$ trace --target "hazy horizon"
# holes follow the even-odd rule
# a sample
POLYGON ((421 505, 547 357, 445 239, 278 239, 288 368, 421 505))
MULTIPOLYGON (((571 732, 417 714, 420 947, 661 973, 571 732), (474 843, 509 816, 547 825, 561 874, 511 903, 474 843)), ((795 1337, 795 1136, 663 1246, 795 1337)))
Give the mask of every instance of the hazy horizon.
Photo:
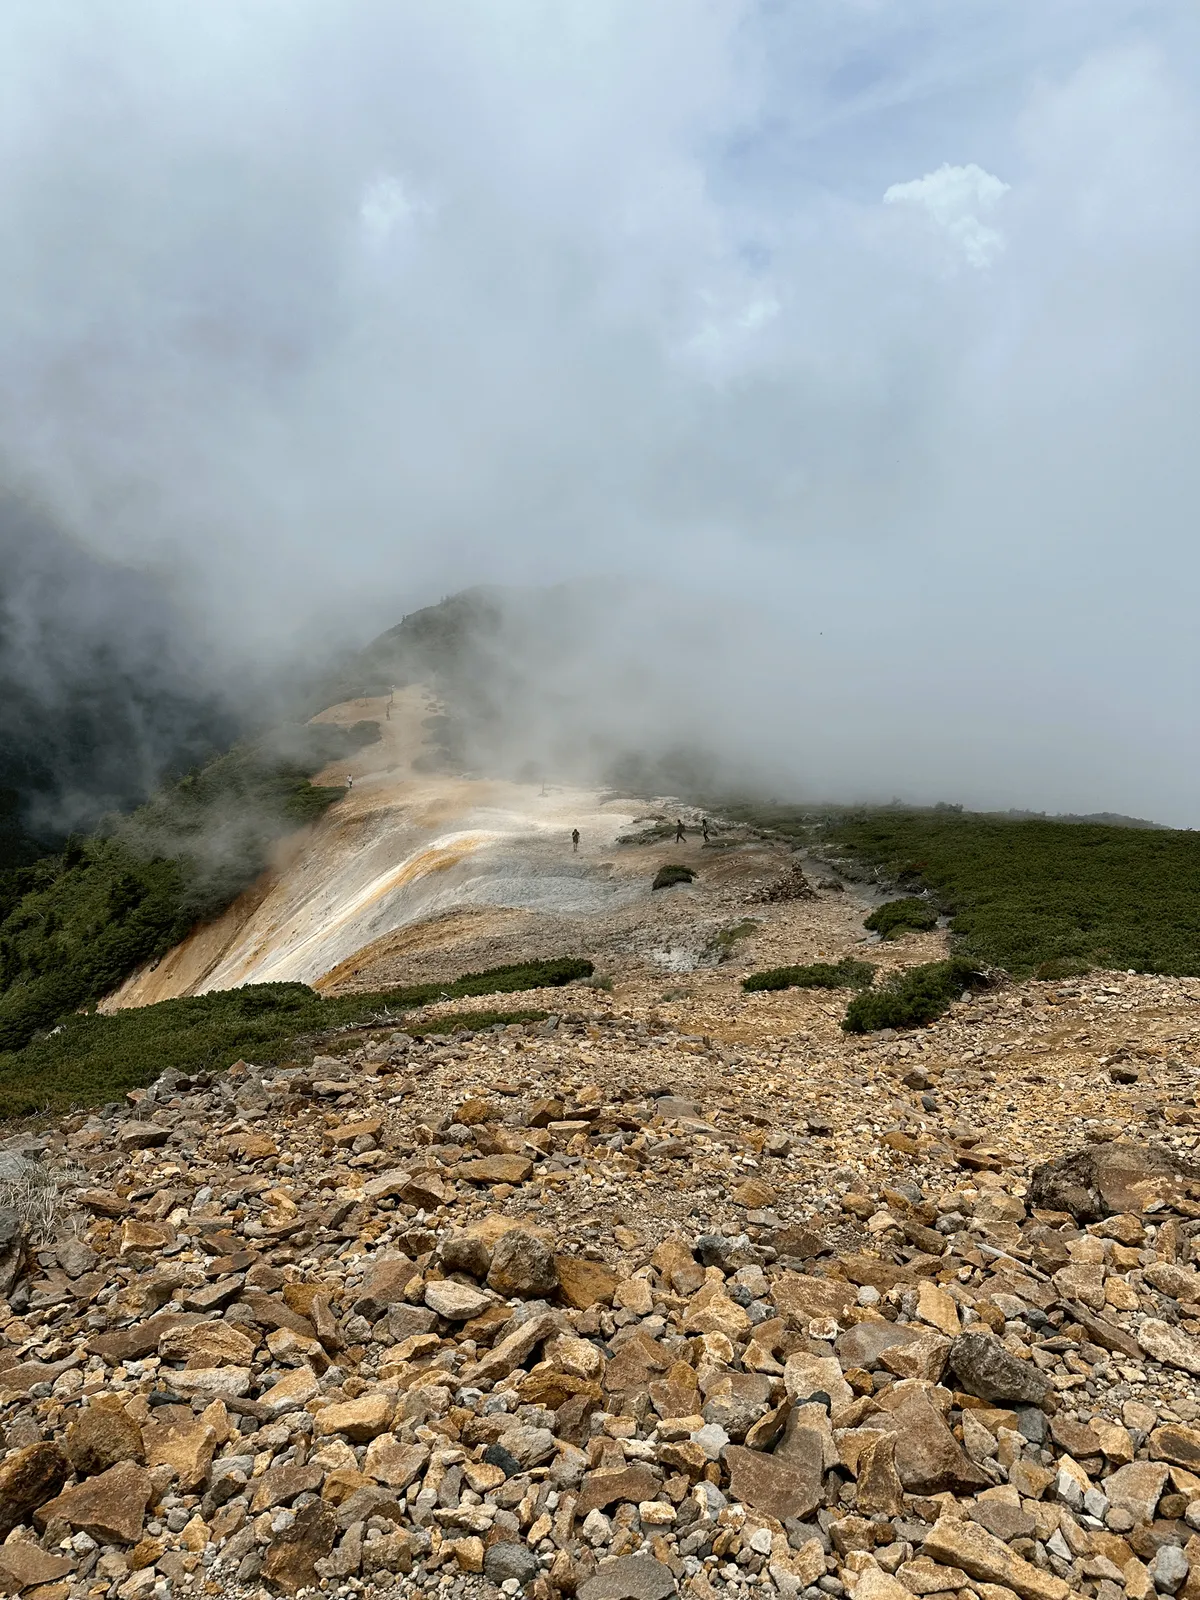
MULTIPOLYGON (((0 15, 0 490, 31 502, 91 551, 156 578, 185 611, 213 689, 236 701, 239 685, 365 642, 410 611, 477 582, 521 586, 604 579, 634 598, 600 604, 563 647, 570 716, 649 740, 706 738, 730 765, 806 794, 1131 815, 1200 826, 1200 759, 1194 742, 1198 348, 1200 17, 1175 5, 854 0, 536 6, 296 0, 166 11, 149 0, 49 0, 0 15)), ((27 601, 7 594, 10 631, 27 601)))

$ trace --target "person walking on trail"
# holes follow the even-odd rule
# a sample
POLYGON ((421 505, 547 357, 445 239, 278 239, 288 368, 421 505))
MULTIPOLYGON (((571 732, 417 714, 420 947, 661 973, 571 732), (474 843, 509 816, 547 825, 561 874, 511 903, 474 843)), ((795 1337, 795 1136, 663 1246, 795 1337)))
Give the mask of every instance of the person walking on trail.
POLYGON ((685 830, 684 825, 681 819, 677 818, 675 836, 675 842, 682 842, 685 838, 685 830))
POLYGON ((707 818, 703 818, 701 825, 703 843, 707 844, 709 837, 709 826, 707 818))
POLYGON ((577 853, 580 840, 580 831, 576 827, 572 832, 573 853, 577 853))
POLYGON ((354 781, 354 778, 352 774, 347 774, 346 785, 347 789, 352 789, 354 781))

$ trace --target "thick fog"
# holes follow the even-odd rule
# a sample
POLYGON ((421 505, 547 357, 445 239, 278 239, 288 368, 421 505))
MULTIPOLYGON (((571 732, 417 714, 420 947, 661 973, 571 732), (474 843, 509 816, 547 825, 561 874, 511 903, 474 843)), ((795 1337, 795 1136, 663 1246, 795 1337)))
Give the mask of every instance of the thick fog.
MULTIPOLYGON (((1200 232, 1200 15, 1179 3, 1078 0, 771 0, 460 0, 205 0, 42 0, 0 9, 0 480, 90 547, 166 581, 207 640, 216 685, 368 638, 410 609, 467 585, 618 578, 641 598, 626 608, 601 586, 598 623, 577 635, 595 655, 596 714, 608 728, 626 696, 638 732, 706 740, 779 792, 1127 812, 1200 826, 1200 755, 1195 744, 1200 232)), ((575 655, 571 716, 587 715, 588 656, 575 655)))

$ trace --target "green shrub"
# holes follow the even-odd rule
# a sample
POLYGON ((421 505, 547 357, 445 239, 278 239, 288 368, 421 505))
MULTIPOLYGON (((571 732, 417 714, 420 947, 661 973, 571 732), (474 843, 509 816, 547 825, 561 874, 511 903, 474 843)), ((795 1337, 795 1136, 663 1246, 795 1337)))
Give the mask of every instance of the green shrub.
POLYGON ((1033 974, 1040 980, 1058 980, 1082 976, 1092 969, 1087 961, 1069 957, 1059 957, 1040 963, 1033 974))
POLYGON ((750 992, 785 989, 791 987, 845 988, 865 989, 871 987, 876 969, 869 963, 846 958, 836 964, 822 963, 768 969, 748 976, 742 983, 743 990, 750 992))
POLYGON ((720 929, 710 938, 706 946, 706 954, 715 957, 719 963, 727 962, 733 958, 739 942, 755 934, 761 925, 757 918, 747 918, 720 929))
POLYGON ((391 992, 396 1002, 412 1008, 446 999, 457 999, 486 994, 515 992, 546 987, 559 987, 580 979, 592 978, 594 971, 593 962, 580 958, 557 958, 500 967, 462 976, 448 983, 430 983, 398 989, 391 992))
POLYGON ((1031 976, 1043 962, 1067 959, 1095 967, 1179 975, 1200 975, 1200 832, 1044 819, 1015 819, 976 814, 874 811, 824 821, 824 839, 895 880, 903 866, 918 867, 919 880, 952 915, 951 930, 954 952, 983 965, 1000 966, 1016 977, 1031 976))
POLYGON ((897 938, 907 931, 926 931, 936 927, 938 918, 937 910, 924 900, 915 896, 885 902, 865 919, 864 926, 868 929, 879 933, 885 939, 897 938))
POLYGON ((684 865, 676 864, 670 864, 660 867, 652 883, 652 890, 658 890, 684 883, 690 883, 695 880, 696 874, 692 869, 684 865))
POLYGON ((879 989, 860 993, 851 1001, 842 1025, 846 1032, 864 1033, 886 1028, 904 1028, 920 1026, 935 1020, 967 989, 979 982, 979 974, 967 961, 952 959, 908 968, 893 976, 879 989))
MULTIPOLYGON (((128 1090, 150 1082, 169 1067, 190 1075, 218 1070, 243 1057, 261 1066, 311 1053, 311 1039, 333 1029, 378 1021, 400 1023, 404 1012, 434 1001, 560 985, 592 974, 592 963, 565 957, 463 975, 451 982, 324 999, 303 983, 253 985, 101 1015, 93 1013, 68 1015, 56 1028, 20 1048, 0 1054, 0 1118, 119 1100, 128 1090)), ((542 1020, 544 1011, 483 1011, 430 1019, 408 1030, 418 1033, 446 1033, 463 1026, 477 1029, 517 1021, 542 1020)))
POLYGON ((541 1010, 522 1010, 511 1012, 490 1011, 454 1013, 431 1019, 418 1024, 405 1025, 404 1031, 416 1037, 437 1036, 464 1030, 475 1032, 499 1026, 504 1026, 547 1020, 548 1013, 541 1010))

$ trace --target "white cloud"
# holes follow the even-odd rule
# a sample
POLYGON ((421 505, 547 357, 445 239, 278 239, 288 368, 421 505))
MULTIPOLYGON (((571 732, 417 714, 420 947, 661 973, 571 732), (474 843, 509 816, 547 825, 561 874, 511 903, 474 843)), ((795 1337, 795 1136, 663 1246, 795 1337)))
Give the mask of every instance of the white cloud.
POLYGON ((97 545, 161 562, 236 653, 271 652, 324 627, 358 637, 469 581, 548 582, 600 570, 709 586, 729 669, 674 668, 705 727, 753 740, 827 796, 870 787, 949 798, 1123 809, 1200 821, 1200 753, 1182 737, 1197 695, 1191 598, 1197 590, 1200 210, 1200 12, 1157 0, 1049 7, 1041 0, 765 6, 756 1, 414 0, 276 0, 165 8, 156 0, 0 8, 0 466, 97 545), (738 596, 776 626, 730 622, 738 596), (972 152, 981 164, 938 167, 945 152, 972 152))
POLYGON ((367 235, 373 242, 382 243, 398 229, 418 216, 428 212, 428 205, 414 196, 400 179, 390 174, 383 174, 372 180, 364 191, 360 206, 360 218, 367 235))
POLYGON ((921 178, 891 185, 884 194, 884 204, 912 207, 924 212, 948 238, 971 266, 981 268, 989 266, 1004 246, 1004 236, 981 219, 992 212, 1011 186, 973 163, 962 166, 946 164, 921 178))

